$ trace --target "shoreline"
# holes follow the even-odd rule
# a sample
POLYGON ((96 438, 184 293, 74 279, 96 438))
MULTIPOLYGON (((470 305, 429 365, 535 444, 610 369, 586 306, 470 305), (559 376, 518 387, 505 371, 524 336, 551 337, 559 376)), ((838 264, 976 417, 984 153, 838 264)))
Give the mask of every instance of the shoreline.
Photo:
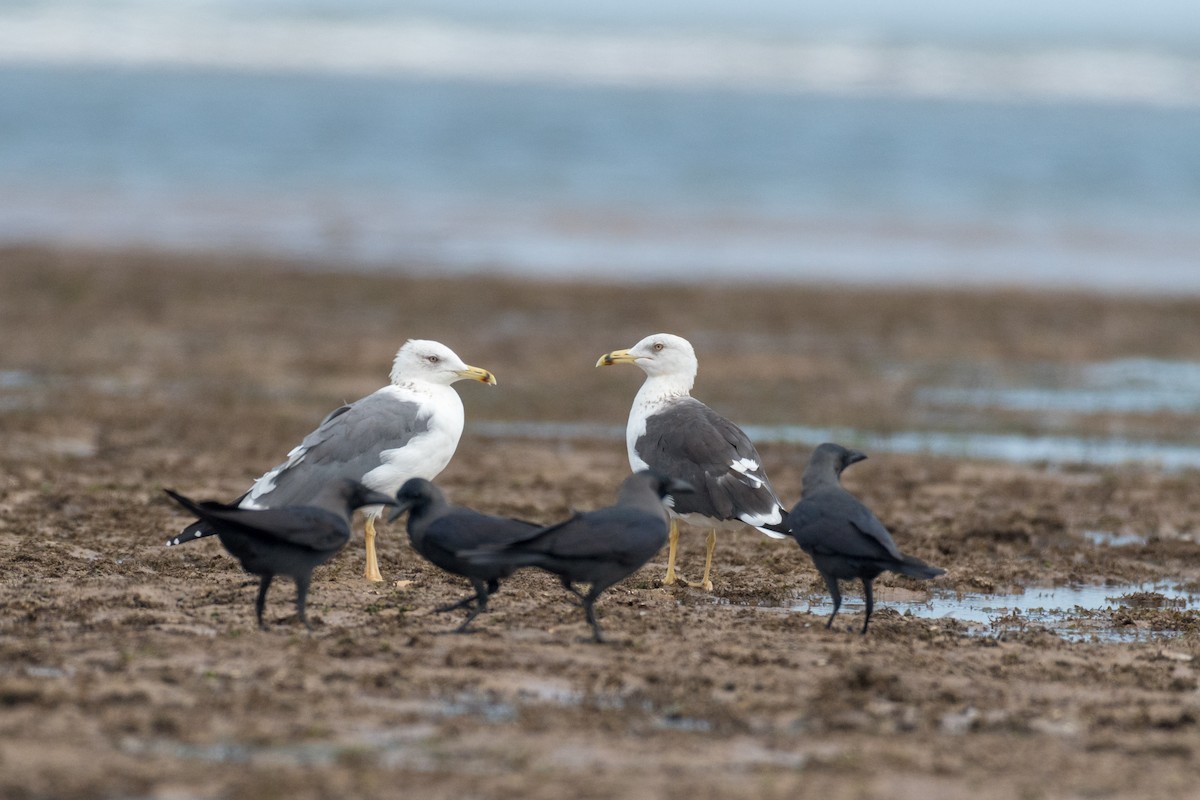
POLYGON ((157 270, 188 270, 234 272, 251 269, 273 273, 332 277, 336 276, 434 282, 483 282, 487 284, 536 284, 558 289, 613 290, 625 287, 642 290, 693 289, 700 283, 718 290, 738 293, 809 292, 874 295, 896 293, 904 295, 924 294, 934 297, 986 294, 1006 296, 1046 296, 1067 299, 1128 300, 1133 302, 1192 303, 1200 308, 1200 286, 1190 291, 1164 288, 1133 291, 1124 286, 1107 287, 1067 283, 1023 283, 1008 281, 952 281, 950 275, 927 279, 890 281, 876 276, 853 280, 813 277, 785 278, 776 275, 768 277, 701 276, 697 281, 682 277, 643 277, 620 275, 607 279, 573 271, 566 277, 499 263, 468 267, 427 260, 391 258, 374 261, 341 260, 327 254, 302 255, 235 247, 175 247, 151 244, 65 244, 33 239, 0 242, 0 261, 33 261, 61 268, 93 269, 124 264, 157 270))
MULTIPOLYGON (((95 210, 75 197, 70 217, 63 217, 63 197, 28 198, 26 207, 0 210, 0 219, 10 231, 0 246, 3 250, 140 253, 162 259, 185 258, 272 263, 286 269, 322 272, 543 281, 595 284, 674 285, 702 281, 724 286, 853 288, 919 291, 950 287, 967 291, 1022 291, 1142 296, 1147 298, 1200 297, 1196 252, 1200 241, 1185 225, 1157 231, 1151 222, 1116 228, 1098 222, 1046 230, 1023 223, 1002 225, 943 220, 799 217, 788 222, 687 214, 679 218, 644 219, 631 212, 532 209, 490 219, 487 208, 446 210, 443 217, 394 226, 373 207, 316 212, 284 206, 272 209, 270 198, 233 193, 204 198, 94 198, 95 210), (107 217, 109 208, 145 204, 145 214, 162 214, 163 222, 143 224, 128 215, 107 217), (213 244, 214 235, 234 244, 213 244), (61 233, 68 226, 80 228, 76 233, 61 233), (358 228, 345 221, 360 218, 358 228)), ((398 208, 389 213, 406 215, 413 210, 398 208)))

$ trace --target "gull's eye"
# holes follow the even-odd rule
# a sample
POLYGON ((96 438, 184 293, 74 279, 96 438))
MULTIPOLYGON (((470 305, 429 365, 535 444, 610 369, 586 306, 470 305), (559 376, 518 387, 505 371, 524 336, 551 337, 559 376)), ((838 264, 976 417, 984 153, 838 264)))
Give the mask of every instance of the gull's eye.
POLYGON ((436 355, 427 355, 427 361, 432 364, 440 363, 440 357, 436 355))
POLYGON ((652 349, 657 352, 664 350, 664 344, 660 342, 655 342, 652 349))

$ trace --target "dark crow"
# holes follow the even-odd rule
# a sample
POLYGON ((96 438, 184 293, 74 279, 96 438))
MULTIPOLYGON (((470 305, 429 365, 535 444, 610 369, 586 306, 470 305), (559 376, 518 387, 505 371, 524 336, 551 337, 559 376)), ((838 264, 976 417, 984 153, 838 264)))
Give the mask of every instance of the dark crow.
POLYGON ((333 557, 350 539, 350 515, 359 507, 377 505, 396 505, 392 497, 371 490, 355 480, 343 478, 331 481, 314 495, 311 504, 265 509, 249 509, 213 501, 195 501, 166 488, 166 493, 215 532, 222 544, 241 564, 246 571, 262 577, 255 607, 259 627, 264 629, 263 612, 269 586, 276 574, 292 577, 297 587, 296 603, 300 621, 311 630, 305 614, 305 602, 313 569, 333 557))
POLYGON ((621 485, 616 505, 593 511, 579 513, 560 523, 543 528, 527 538, 502 546, 469 550, 460 555, 477 564, 510 567, 536 566, 559 576, 563 586, 580 599, 595 642, 603 642, 602 632, 594 616, 594 603, 602 592, 642 567, 667 543, 668 517, 665 500, 671 494, 693 491, 689 484, 650 470, 643 470, 628 477, 621 485), (586 595, 573 587, 576 582, 590 583, 586 595))
POLYGON ((866 613, 861 633, 866 634, 873 607, 872 582, 883 571, 888 570, 919 579, 928 579, 944 574, 945 570, 927 564, 919 559, 901 554, 886 528, 865 505, 840 485, 840 474, 847 467, 866 458, 866 454, 831 443, 825 443, 816 448, 802 477, 803 498, 793 508, 788 517, 789 530, 803 551, 810 555, 825 581, 833 599, 834 609, 825 627, 830 628, 841 604, 838 580, 861 579, 864 589, 866 613))
POLYGON ((456 630, 463 633, 479 613, 486 611, 489 596, 498 590, 500 580, 512 574, 516 566, 500 563, 482 564, 474 563, 459 555, 463 551, 486 546, 502 546, 527 538, 541 529, 540 525, 520 520, 489 515, 448 503, 440 490, 429 481, 422 478, 412 478, 402 485, 396 497, 398 504, 391 514, 391 522, 408 509, 407 531, 414 550, 433 564, 450 573, 467 578, 475 590, 474 594, 454 603, 436 608, 439 613, 470 606, 470 613, 456 630))

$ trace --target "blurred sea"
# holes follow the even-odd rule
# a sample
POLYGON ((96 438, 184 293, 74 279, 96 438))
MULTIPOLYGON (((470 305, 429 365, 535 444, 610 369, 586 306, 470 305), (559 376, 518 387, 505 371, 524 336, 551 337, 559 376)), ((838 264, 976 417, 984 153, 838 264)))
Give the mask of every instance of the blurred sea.
POLYGON ((0 0, 0 244, 126 245, 278 254, 359 269, 414 269, 628 280, 727 279, 1062 286, 1149 292, 1200 292, 1200 7, 1152 1, 1127 25, 1110 2, 1061 4, 1057 15, 1030 0, 965 4, 900 2, 886 9, 851 1, 842 10, 751 0, 736 14, 727 3, 623 0, 597 7, 535 0, 388 2, 381 0, 0 0))

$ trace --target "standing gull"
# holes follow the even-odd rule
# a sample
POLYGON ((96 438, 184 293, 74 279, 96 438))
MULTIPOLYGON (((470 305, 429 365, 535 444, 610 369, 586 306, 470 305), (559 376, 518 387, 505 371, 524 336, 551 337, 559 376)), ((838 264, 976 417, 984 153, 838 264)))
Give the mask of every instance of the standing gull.
POLYGON ((783 524, 786 512, 768 480, 755 447, 740 428, 689 395, 699 365, 690 342, 678 336, 662 333, 644 338, 632 348, 610 352, 599 359, 596 367, 630 362, 641 368, 648 376, 633 401, 626 432, 629 462, 634 471, 650 468, 693 485, 696 492, 675 498, 670 527, 667 571, 663 583, 671 586, 677 579, 674 567, 677 552, 678 530, 677 516, 694 524, 705 523, 710 527, 703 580, 697 586, 712 592, 711 569, 717 527, 745 523, 773 538, 784 538, 787 532, 783 524))
MULTIPOLYGON (((409 339, 397 352, 391 373, 391 384, 331 412, 322 423, 288 454, 287 460, 268 471, 235 503, 241 508, 256 509, 311 504, 329 482, 350 477, 381 493, 392 495, 411 477, 433 478, 446 467, 455 451, 463 429, 464 411, 460 396, 450 385, 466 378, 495 386, 496 380, 489 371, 465 364, 453 351, 439 342, 409 339)), ((374 520, 382 513, 382 506, 366 508, 366 579, 382 581, 376 554, 374 520)), ((167 542, 168 547, 217 532, 203 520, 186 527, 179 536, 167 542)))
POLYGON ((595 642, 603 642, 603 636, 594 614, 594 604, 602 592, 637 571, 666 544, 668 526, 666 504, 669 496, 691 492, 691 486, 648 469, 627 477, 620 487, 616 505, 577 514, 562 522, 537 531, 525 538, 502 546, 482 547, 460 553, 463 557, 479 565, 499 565, 514 569, 523 566, 536 566, 559 576, 563 586, 580 599, 595 642), (576 581, 591 584, 585 595, 573 586, 576 581))
POLYGON ((945 570, 929 565, 915 557, 903 555, 882 523, 861 501, 841 486, 840 475, 845 468, 866 458, 866 454, 831 443, 825 443, 816 448, 802 477, 803 499, 793 507, 788 517, 789 528, 800 547, 809 554, 825 581, 835 606, 825 628, 830 628, 841 604, 838 580, 861 579, 864 590, 865 616, 861 633, 866 634, 873 609, 872 581, 886 569, 917 579, 928 579, 944 574, 945 570))
POLYGON ((340 479, 326 484, 313 500, 313 505, 297 505, 263 509, 252 509, 210 501, 197 502, 166 488, 166 493, 180 505, 197 516, 218 536, 223 546, 237 558, 247 572, 260 576, 260 586, 255 605, 258 626, 264 629, 263 614, 268 590, 275 575, 292 576, 297 588, 296 603, 299 620, 310 629, 306 616, 306 598, 313 569, 331 559, 350 539, 350 516, 355 509, 372 504, 394 505, 396 501, 390 497, 370 490, 353 479, 340 479))
POLYGON ((531 522, 485 514, 448 503, 441 491, 429 481, 421 478, 411 478, 402 486, 396 496, 397 504, 388 521, 393 521, 405 511, 409 511, 407 530, 413 549, 433 564, 448 572, 468 579, 475 593, 457 602, 436 608, 439 613, 471 606, 469 613, 456 632, 467 632, 473 619, 480 613, 486 611, 489 597, 498 590, 500 580, 509 577, 517 567, 504 564, 475 564, 462 557, 460 552, 483 546, 502 546, 528 537, 542 528, 531 522))

